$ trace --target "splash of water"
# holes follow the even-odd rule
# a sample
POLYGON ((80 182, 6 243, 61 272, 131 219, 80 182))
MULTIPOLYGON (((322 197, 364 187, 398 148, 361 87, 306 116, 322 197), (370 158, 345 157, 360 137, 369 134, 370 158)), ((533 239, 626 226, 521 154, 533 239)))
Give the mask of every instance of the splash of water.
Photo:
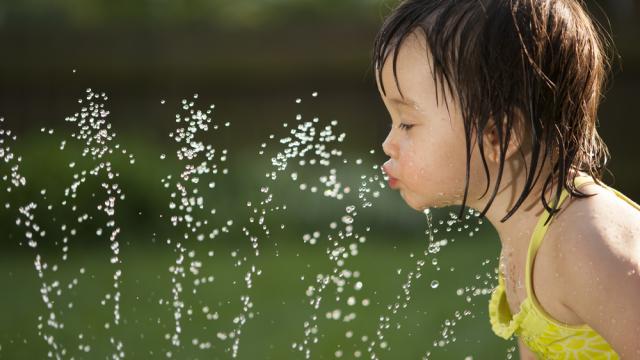
MULTIPOLYGON (((196 103, 198 95, 184 100, 175 119, 177 126, 169 135, 174 149, 159 155, 160 160, 176 162, 178 171, 165 174, 160 180, 167 193, 167 210, 163 220, 176 231, 157 235, 176 256, 168 268, 171 277, 169 295, 158 300, 171 313, 172 327, 164 336, 170 348, 163 352, 166 358, 181 358, 182 350, 190 344, 203 351, 224 347, 231 357, 238 357, 243 332, 249 321, 257 315, 253 288, 256 278, 263 273, 257 265, 263 240, 271 240, 275 227, 270 215, 288 210, 272 190, 279 181, 292 180, 299 191, 340 204, 343 210, 323 229, 306 232, 299 237, 311 252, 321 246, 331 266, 308 277, 304 295, 310 311, 302 326, 302 337, 290 343, 292 348, 309 360, 322 337, 324 321, 338 324, 347 341, 360 339, 351 352, 352 356, 378 359, 393 348, 386 335, 391 329, 400 330, 400 315, 409 307, 416 284, 425 284, 434 291, 443 291, 437 273, 443 265, 436 256, 443 248, 455 241, 455 237, 439 237, 440 226, 445 228, 440 236, 455 232, 474 236, 483 220, 468 225, 451 212, 448 220, 439 220, 436 226, 431 209, 425 210, 427 239, 424 251, 418 256, 411 254, 411 267, 397 271, 406 275, 395 300, 384 308, 372 333, 352 325, 368 308, 373 301, 361 292, 366 286, 361 271, 350 262, 358 256, 372 228, 358 216, 371 208, 385 186, 380 166, 367 164, 362 158, 348 159, 341 146, 347 135, 339 132, 336 119, 326 123, 316 116, 307 121, 298 113, 293 124, 283 123, 283 136, 270 135, 256 153, 261 156, 276 147, 265 182, 256 186, 246 203, 246 213, 239 218, 216 208, 209 195, 222 190, 219 185, 228 173, 229 151, 208 143, 212 132, 221 132, 232 124, 213 120, 214 105, 198 110, 196 103), (214 287, 220 275, 211 272, 206 264, 217 259, 215 244, 232 233, 246 239, 250 249, 246 253, 239 247, 231 251, 235 269, 240 273, 243 293, 234 303, 240 310, 225 312, 223 306, 200 296, 200 291, 206 287, 214 287), (352 184, 337 169, 340 164, 365 169, 352 184), (200 318, 216 330, 194 326, 195 318, 200 318), (308 179, 306 174, 319 169, 321 174, 315 179, 308 179), (425 277, 425 269, 430 263, 434 271, 425 277)), ((74 129, 71 142, 60 140, 59 151, 65 151, 73 143, 81 144, 80 159, 67 163, 75 172, 60 204, 47 204, 48 189, 42 189, 39 199, 19 207, 18 225, 25 228, 25 243, 36 250, 34 265, 42 284, 40 292, 47 311, 39 319, 38 327, 40 334, 50 347, 49 358, 61 359, 91 352, 93 347, 86 330, 78 332, 76 344, 63 343, 58 335, 66 331, 64 308, 73 309, 73 302, 62 303, 62 295, 71 293, 88 273, 85 268, 78 269, 78 275, 65 284, 56 277, 57 269, 65 265, 70 255, 69 244, 80 237, 81 228, 93 227, 93 236, 108 238, 109 260, 113 267, 113 287, 98 303, 111 309, 111 318, 101 326, 108 330, 122 325, 120 304, 123 267, 118 239, 121 232, 115 221, 116 204, 126 198, 117 181, 119 172, 114 165, 115 156, 124 156, 130 165, 135 164, 135 157, 117 144, 104 104, 108 97, 88 89, 81 111, 65 119, 74 129), (38 250, 40 242, 57 239, 53 232, 39 224, 37 220, 63 210, 70 212, 76 221, 59 225, 61 258, 60 262, 47 259, 38 250), (95 205, 94 212, 79 207, 75 200, 92 179, 100 183, 104 196, 95 205)), ((14 155, 8 143, 17 139, 8 131, 0 129, 0 159, 9 165, 10 172, 2 175, 7 191, 26 186, 26 180, 19 172, 20 157, 14 155)), ((461 319, 474 316, 472 309, 459 309, 442 322, 438 337, 431 342, 435 350, 456 341, 455 327, 461 319)), ((489 294, 496 273, 487 272, 473 276, 480 283, 460 288, 455 292, 469 303, 475 297, 489 294)), ((124 343, 114 335, 109 337, 112 350, 111 359, 125 358, 124 343)), ((336 358, 348 357, 346 347, 339 345, 334 354, 336 358)), ((464 220, 479 216, 470 209, 464 220)), ((43 133, 53 136, 54 130, 41 129, 43 133)), ((433 349, 428 349, 423 358, 428 359, 433 349)))
MULTIPOLYGON (((117 181, 119 173, 112 163, 116 156, 128 153, 115 142, 116 135, 107 119, 109 112, 105 109, 106 95, 87 89, 86 96, 78 101, 82 106, 80 111, 64 120, 74 127, 71 136, 81 147, 82 166, 72 162, 67 165, 76 170, 69 185, 64 189, 63 199, 59 204, 42 207, 43 203, 47 202, 47 188, 40 191, 41 201, 33 201, 19 207, 16 224, 24 228, 24 237, 27 245, 35 250, 34 267, 41 282, 40 295, 46 309, 44 315, 39 315, 37 327, 40 335, 50 347, 47 357, 56 359, 73 358, 75 348, 81 353, 89 353, 92 347, 86 340, 82 331, 77 334, 78 343, 69 347, 60 340, 58 335, 69 332, 65 327, 65 313, 74 308, 73 293, 80 282, 77 276, 65 284, 57 278, 56 273, 62 266, 68 266, 69 250, 69 242, 78 238, 79 228, 98 227, 94 232, 94 236, 108 235, 109 261, 112 265, 112 290, 104 294, 99 303, 103 306, 110 306, 112 317, 102 325, 107 330, 121 325, 120 299, 121 295, 120 288, 123 271, 121 265, 119 235, 121 231, 114 219, 117 201, 124 200, 125 196, 117 181), (75 201, 79 192, 90 179, 100 183, 104 197, 96 202, 93 209, 85 209, 78 206, 75 201), (66 211, 76 218, 75 223, 62 223, 58 229, 45 229, 39 222, 38 218, 49 217, 56 223, 55 213, 66 211), (53 243, 60 246, 61 257, 50 259, 37 250, 42 242, 53 243)), ((110 335, 109 340, 112 350, 110 359, 117 360, 126 357, 122 340, 110 335)), ((12 182, 14 186, 26 184, 26 179, 18 174, 18 165, 13 165, 12 170, 12 182)), ((5 148, 3 158, 8 162, 15 157, 5 148)), ((86 272, 85 268, 81 268, 76 271, 80 277, 85 276, 86 272)), ((64 151, 66 141, 61 141, 60 151, 64 151)), ((53 130, 41 129, 49 135, 54 135, 53 130)), ((133 154, 127 155, 131 163, 135 162, 133 154)))

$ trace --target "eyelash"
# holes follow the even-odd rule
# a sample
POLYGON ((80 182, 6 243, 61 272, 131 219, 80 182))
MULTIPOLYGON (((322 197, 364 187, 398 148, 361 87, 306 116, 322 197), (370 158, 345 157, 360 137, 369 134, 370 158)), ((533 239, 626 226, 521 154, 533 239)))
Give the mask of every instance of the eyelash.
POLYGON ((401 123, 398 127, 402 130, 403 130, 407 131, 411 129, 414 125, 401 123))

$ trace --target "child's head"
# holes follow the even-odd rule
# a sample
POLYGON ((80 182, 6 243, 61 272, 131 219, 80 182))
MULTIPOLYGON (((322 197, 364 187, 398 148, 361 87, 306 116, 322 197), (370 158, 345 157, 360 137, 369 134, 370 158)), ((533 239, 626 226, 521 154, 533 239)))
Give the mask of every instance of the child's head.
POLYGON ((546 209, 553 214, 557 210, 545 200, 546 191, 555 188, 554 199, 565 186, 576 196, 584 195, 575 189, 573 179, 580 170, 599 180, 609 153, 596 130, 597 111, 608 65, 602 33, 577 0, 408 0, 401 3, 386 20, 375 41, 374 64, 378 86, 394 124, 382 147, 391 159, 385 164, 385 172, 398 179, 403 199, 415 209, 456 204, 476 206, 492 187, 492 195, 482 203, 484 216, 499 190, 511 184, 499 184, 506 170, 509 180, 521 179, 519 192, 514 194, 515 203, 503 220, 511 216, 528 196, 539 181, 544 181, 540 198, 546 209))

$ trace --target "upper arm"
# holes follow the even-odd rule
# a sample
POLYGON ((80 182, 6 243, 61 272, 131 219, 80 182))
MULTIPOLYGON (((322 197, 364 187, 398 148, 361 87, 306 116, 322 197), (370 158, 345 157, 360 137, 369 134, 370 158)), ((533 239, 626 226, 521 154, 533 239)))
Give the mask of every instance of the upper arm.
POLYGON ((520 356, 520 360, 537 360, 537 356, 528 348, 520 338, 518 338, 518 345, 520 356))
MULTIPOLYGON (((577 236, 563 238, 561 248, 566 260, 562 267, 563 278, 565 285, 562 300, 576 315, 602 336, 623 359, 640 358, 640 235, 637 229, 631 232, 606 235, 588 224, 580 224, 582 230, 576 232, 577 236)), ((617 232, 618 227, 613 223, 607 225, 608 232, 617 232)))

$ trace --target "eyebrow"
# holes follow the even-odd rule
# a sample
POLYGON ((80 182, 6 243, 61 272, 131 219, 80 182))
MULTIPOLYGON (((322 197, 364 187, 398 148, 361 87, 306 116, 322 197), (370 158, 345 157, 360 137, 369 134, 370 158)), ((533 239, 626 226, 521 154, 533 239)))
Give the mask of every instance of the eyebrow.
POLYGON ((418 108, 419 110, 420 106, 417 103, 417 102, 409 98, 399 99, 401 98, 389 98, 389 101, 396 104, 401 105, 410 106, 414 108, 418 108))

